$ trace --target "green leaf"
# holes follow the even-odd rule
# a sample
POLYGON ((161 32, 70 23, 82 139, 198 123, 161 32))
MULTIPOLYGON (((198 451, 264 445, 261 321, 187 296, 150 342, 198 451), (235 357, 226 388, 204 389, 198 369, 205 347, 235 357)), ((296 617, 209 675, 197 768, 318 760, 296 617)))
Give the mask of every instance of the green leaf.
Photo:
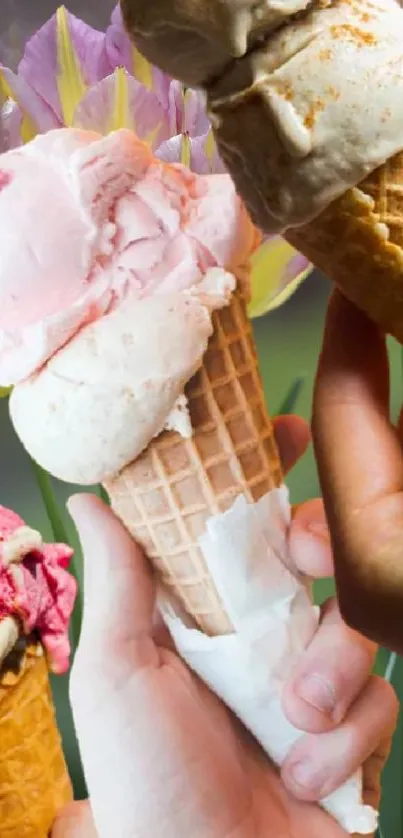
MULTIPOLYGON (((45 507, 51 528, 54 541, 60 543, 69 544, 69 539, 68 534, 63 522, 55 496, 51 478, 49 474, 42 469, 36 462, 31 459, 31 464, 35 479, 45 507)), ((75 608, 71 620, 71 635, 73 648, 74 652, 77 647, 80 635, 82 618, 82 598, 79 583, 79 577, 75 560, 73 555, 70 565, 70 571, 78 583, 78 587, 75 608)))
POLYGON ((108 495, 106 491, 103 486, 100 483, 96 488, 96 493, 105 505, 110 506, 110 500, 108 495))
POLYGON ((394 682, 393 681, 393 677, 394 671, 398 658, 396 653, 390 653, 386 667, 384 675, 384 679, 390 683, 394 682))
POLYGON ((0 399, 8 397, 10 393, 12 388, 8 388, 0 387, 0 399))
POLYGON ((294 381, 279 407, 276 413, 277 416, 290 414, 294 412, 299 397, 305 383, 305 376, 299 376, 294 381))
POLYGON ((50 476, 35 462, 31 459, 31 463, 34 474, 48 517, 52 531, 52 536, 56 542, 64 543, 68 543, 68 535, 61 516, 55 496, 50 476))

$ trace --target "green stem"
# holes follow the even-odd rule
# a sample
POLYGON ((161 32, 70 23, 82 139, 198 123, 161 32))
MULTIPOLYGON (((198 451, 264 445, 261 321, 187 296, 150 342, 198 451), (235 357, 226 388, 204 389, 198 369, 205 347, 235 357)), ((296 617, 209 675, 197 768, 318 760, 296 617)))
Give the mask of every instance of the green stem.
POLYGON ((300 376, 295 379, 279 407, 276 413, 277 416, 287 415, 293 412, 305 382, 304 376, 300 376))
MULTIPOLYGON (((69 544, 69 537, 61 516, 55 496, 50 475, 31 459, 31 464, 35 479, 45 507, 52 532, 52 536, 55 542, 69 544)), ((70 566, 70 571, 76 580, 78 587, 75 607, 72 615, 70 628, 73 648, 74 652, 77 647, 80 635, 82 619, 82 601, 79 576, 76 563, 73 555, 70 566)))
POLYGON ((384 679, 390 683, 392 683, 393 676, 395 667, 397 662, 397 653, 391 653, 388 660, 388 663, 385 670, 384 679))
POLYGON ((55 541, 61 543, 68 543, 68 535, 60 514, 49 475, 35 462, 31 460, 32 467, 36 480, 48 517, 52 532, 52 536, 55 541))
POLYGON ((106 491, 103 486, 100 483, 97 487, 97 493, 99 497, 103 502, 105 505, 110 506, 110 502, 109 497, 106 491))

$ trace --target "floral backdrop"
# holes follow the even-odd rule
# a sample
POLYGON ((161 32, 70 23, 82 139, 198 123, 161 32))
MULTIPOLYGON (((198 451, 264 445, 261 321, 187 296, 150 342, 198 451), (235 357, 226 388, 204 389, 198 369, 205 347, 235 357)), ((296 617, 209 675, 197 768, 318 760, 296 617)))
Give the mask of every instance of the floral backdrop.
MULTIPOLYGON (((105 133, 120 127, 131 127, 162 160, 180 162, 201 173, 222 170, 201 95, 182 86, 148 64, 132 46, 123 29, 119 9, 109 0, 70 0, 67 10, 51 0, 1 0, 0 57, 0 105, 3 111, 0 126, 0 151, 28 141, 38 133, 68 124, 105 133)), ((275 237, 265 242, 256 254, 253 269, 253 295, 251 305, 265 387, 272 412, 295 410, 309 419, 313 379, 329 287, 325 279, 310 270, 309 264, 280 238, 275 237)), ((63 506, 70 488, 56 483, 31 464, 13 434, 7 415, 7 399, 0 400, 0 431, 2 463, 0 474, 0 502, 16 509, 33 525, 60 540, 69 539, 77 549, 75 572, 81 582, 80 553, 63 506)), ((381 828, 383 838, 401 838, 403 831, 401 792, 403 785, 403 733, 400 725, 384 782, 384 799, 381 828)), ((54 685, 59 719, 77 795, 82 796, 85 791, 67 698, 67 679, 56 679, 54 685)), ((313 496, 319 491, 315 466, 311 450, 293 472, 289 481, 294 502, 313 496)), ((393 372, 392 405, 396 413, 403 398, 401 351, 392 341, 390 345, 393 372)), ((391 678, 403 698, 403 664, 381 649, 377 670, 391 678)), ((79 636, 81 602, 79 598, 72 627, 73 644, 79 636)), ((330 593, 328 582, 317 587, 318 600, 330 593)))

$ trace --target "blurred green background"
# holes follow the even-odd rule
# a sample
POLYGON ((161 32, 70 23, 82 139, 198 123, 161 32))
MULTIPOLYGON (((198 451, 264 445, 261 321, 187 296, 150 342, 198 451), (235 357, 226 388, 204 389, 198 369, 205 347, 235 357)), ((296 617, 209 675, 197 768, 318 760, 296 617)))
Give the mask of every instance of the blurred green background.
MULTIPOLYGON (((255 322, 255 330, 268 405, 275 414, 298 376, 305 379, 294 410, 306 418, 310 418, 313 381, 320 345, 327 300, 330 288, 327 281, 315 273, 302 286, 291 300, 282 308, 255 322)), ((45 508, 30 464, 11 428, 6 403, 4 399, 0 404, 0 425, 2 464, 0 475, 0 503, 15 509, 32 525, 41 530, 51 540, 51 531, 45 508)), ((60 6, 60 0, 0 0, 0 63, 16 67, 25 39, 60 6)), ((380 838, 403 838, 403 729, 401 718, 391 756, 384 775, 380 838)), ((78 798, 85 796, 85 788, 68 700, 68 677, 52 679, 59 723, 62 731, 65 749, 78 798)), ((288 478, 293 503, 319 495, 319 485, 311 449, 288 478)), ((69 10, 93 25, 103 28, 107 23, 116 0, 68 0, 69 10)), ((402 350, 391 341, 390 348, 392 375, 391 403, 393 414, 397 415, 403 400, 402 350)), ((392 658, 386 650, 380 650, 377 663, 377 672, 390 676, 400 699, 403 699, 403 660, 392 658)), ((56 484, 56 495, 70 541, 80 555, 74 531, 65 512, 65 501, 72 487, 56 484)), ((325 582, 316 586, 316 597, 319 603, 332 593, 332 584, 325 582)), ((80 577, 82 570, 79 561, 78 572, 80 577)))
MULTIPOLYGON (((330 288, 328 282, 317 274, 312 274, 295 295, 284 307, 261 319, 255 321, 255 330, 268 404, 271 412, 276 413, 297 376, 303 376, 304 383, 294 410, 309 420, 314 376, 320 345, 327 300, 330 288)), ((32 525, 42 530, 47 537, 52 538, 45 509, 29 462, 11 428, 7 411, 7 402, 3 400, 0 404, 0 423, 2 462, 0 489, 0 503, 14 508, 32 525)), ((403 834, 402 778, 403 756, 403 728, 400 720, 391 757, 384 775, 384 789, 381 824, 382 838, 401 838, 403 834)), ((78 798, 86 794, 68 701, 68 678, 55 678, 53 684, 59 721, 63 735, 66 752, 78 798)), ((311 448, 288 478, 293 503, 318 495, 320 489, 311 448)), ((402 350, 391 341, 390 346, 392 373, 392 412, 396 415, 403 400, 402 350)), ((378 673, 384 674, 387 668, 401 700, 403 697, 403 661, 392 658, 386 650, 381 650, 377 664, 378 673)), ((72 488, 61 484, 56 484, 57 497, 70 540, 78 548, 75 535, 65 510, 65 501, 72 488)), ((317 584, 316 598, 320 602, 333 591, 329 581, 317 584)))

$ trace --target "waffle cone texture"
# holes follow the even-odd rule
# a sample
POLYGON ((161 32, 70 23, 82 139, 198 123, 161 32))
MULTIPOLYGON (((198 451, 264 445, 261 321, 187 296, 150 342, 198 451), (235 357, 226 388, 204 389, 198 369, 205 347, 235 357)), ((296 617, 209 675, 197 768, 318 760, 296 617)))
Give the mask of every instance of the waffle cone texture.
POLYGON ((403 344, 403 152, 400 152, 366 178, 359 186, 348 191, 310 223, 288 231, 285 238, 331 279, 335 282, 347 297, 370 316, 384 331, 393 335, 399 342, 403 344))
POLYGON ((197 539, 205 532, 207 520, 231 507, 237 496, 243 495, 251 502, 256 502, 269 491, 282 483, 282 474, 270 418, 267 412, 252 331, 245 304, 240 294, 235 294, 229 306, 213 314, 214 331, 201 369, 188 385, 186 393, 194 436, 186 440, 176 432, 164 432, 152 442, 143 454, 114 478, 104 483, 114 510, 137 541, 143 546, 160 579, 173 592, 201 630, 211 636, 229 633, 232 627, 206 565, 197 539))
POLYGON ((72 800, 72 790, 68 772, 65 762, 52 699, 45 656, 40 644, 27 647, 18 675, 10 671, 3 675, 0 681, 0 838, 48 838, 55 819, 62 808, 72 800))

